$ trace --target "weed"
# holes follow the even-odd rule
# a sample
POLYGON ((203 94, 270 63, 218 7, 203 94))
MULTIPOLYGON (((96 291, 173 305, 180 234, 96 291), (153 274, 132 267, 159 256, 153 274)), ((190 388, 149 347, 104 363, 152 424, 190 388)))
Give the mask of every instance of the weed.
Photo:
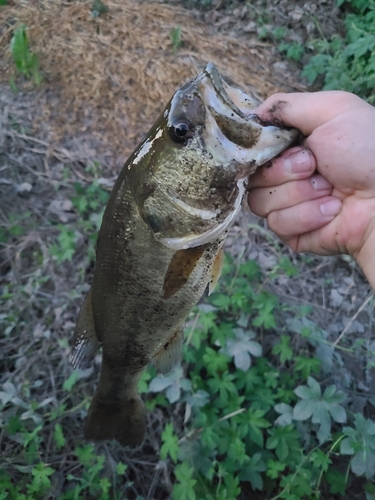
POLYGON ((88 239, 89 243, 87 250, 87 259, 89 262, 95 259, 95 250, 97 234, 100 227, 106 201, 108 200, 108 194, 98 183, 95 179, 90 185, 84 186, 76 182, 74 186, 76 194, 71 197, 72 203, 78 214, 78 225, 63 225, 59 224, 57 227, 58 231, 57 242, 50 245, 49 250, 51 255, 59 264, 66 261, 71 261, 77 250, 80 237, 83 236, 88 239))
MULTIPOLYGON (((265 496, 281 499, 318 499, 324 489, 344 493, 352 474, 373 480, 375 467, 373 463, 375 423, 358 415, 351 417, 345 406, 346 395, 333 384, 325 386, 319 381, 321 362, 312 355, 304 356, 297 352, 291 333, 281 335, 272 347, 272 357, 262 358, 262 349, 251 329, 252 324, 266 332, 277 328, 276 311, 282 307, 273 295, 263 290, 258 290, 259 267, 252 261, 236 266, 233 261, 226 259, 221 286, 212 294, 207 303, 197 307, 198 320, 187 334, 190 344, 184 355, 188 363, 187 377, 180 367, 170 374, 154 378, 149 374, 144 376, 141 385, 143 393, 148 383, 149 391, 166 394, 166 401, 159 400, 158 405, 162 406, 177 402, 186 406, 185 414, 190 421, 190 430, 183 432, 169 423, 165 425, 162 437, 161 458, 174 463, 176 480, 171 498, 202 499, 237 498, 247 483, 254 490, 261 490, 265 496), (343 476, 340 470, 348 455, 350 460, 351 473, 343 476), (342 427, 348 420, 350 425, 342 427)), ((295 319, 291 325, 296 331, 304 332, 304 340, 315 352, 327 348, 324 333, 312 323, 295 319)), ((293 266, 282 259, 282 265, 288 274, 293 266)))
MULTIPOLYGON (((104 500, 118 498, 116 492, 118 477, 122 492, 126 490, 126 481, 121 481, 127 466, 120 462, 115 466, 110 482, 104 464, 105 458, 94 451, 93 447, 85 448, 78 439, 72 448, 71 429, 66 424, 72 414, 83 410, 87 403, 87 398, 76 404, 73 394, 76 382, 88 376, 86 372, 61 372, 55 380, 51 371, 52 387, 43 380, 43 373, 50 365, 51 353, 59 351, 59 363, 67 364, 68 342, 61 334, 58 343, 55 336, 54 311, 59 315, 64 314, 65 306, 58 308, 59 298, 51 293, 52 275, 57 267, 74 259, 86 238, 88 258, 93 258, 95 239, 108 193, 101 188, 95 179, 86 185, 74 184, 69 176, 59 186, 59 190, 65 189, 65 198, 71 198, 71 205, 75 211, 65 224, 53 224, 43 218, 43 212, 24 210, 29 201, 21 198, 9 207, 3 207, 3 216, 0 227, 1 262, 4 272, 0 289, 0 338, 1 348, 0 411, 1 441, 4 459, 0 465, 0 498, 12 500, 40 499, 50 497, 66 500, 93 497, 104 500), (60 491, 59 464, 67 452, 73 457, 74 466, 67 468, 63 479, 64 491, 60 491), (5 256, 13 265, 13 273, 8 273, 5 256), (47 457, 46 449, 54 449, 54 458, 47 457), (47 225, 49 237, 45 238, 47 225), (55 351, 50 347, 55 342, 55 351), (3 356, 4 351, 12 354, 3 356), (51 311, 53 301, 55 309, 51 311)), ((86 173, 98 177, 99 173, 99 164, 89 165, 86 173)), ((51 184, 50 193, 52 199, 56 193, 51 184)))
POLYGON ((276 26, 273 30, 273 35, 276 40, 281 40, 284 38, 288 31, 284 26, 276 26))
MULTIPOLYGON (((345 20, 346 36, 342 38, 336 35, 329 40, 318 40, 310 42, 310 47, 315 53, 304 68, 302 74, 311 84, 322 76, 324 83, 324 89, 338 89, 352 92, 366 99, 371 103, 375 102, 374 90, 375 82, 375 2, 362 2, 358 0, 345 1, 345 6, 351 8, 351 12, 346 15, 345 20)), ((338 6, 342 5, 344 1, 338 0, 338 6)))
POLYGON ((93 18, 99 17, 99 16, 104 14, 108 12, 109 10, 108 6, 104 4, 101 0, 93 0, 92 6, 91 9, 91 14, 93 18))
POLYGON ((269 31, 265 26, 261 26, 257 31, 258 37, 260 40, 264 40, 268 38, 269 36, 269 31))
POLYGON ((300 61, 305 52, 304 47, 300 44, 296 42, 282 42, 279 46, 279 51, 286 54, 287 58, 297 62, 300 61))
POLYGON ((169 36, 172 44, 173 52, 174 53, 176 53, 179 48, 183 45, 183 42, 181 36, 181 28, 179 25, 178 27, 171 29, 169 36))
MULTIPOLYGON (((27 78, 32 79, 36 85, 40 85, 42 78, 39 69, 39 61, 37 55, 30 50, 29 43, 26 31, 26 26, 22 24, 16 28, 13 35, 10 46, 11 53, 17 70, 27 78)), ((14 89, 15 84, 13 79, 12 86, 14 89)))
POLYGON ((77 238, 77 236, 74 231, 70 230, 66 227, 62 225, 58 225, 59 232, 58 239, 58 243, 50 245, 50 251, 51 255, 55 258, 58 264, 59 264, 65 261, 71 261, 73 256, 75 252, 75 245, 77 238))

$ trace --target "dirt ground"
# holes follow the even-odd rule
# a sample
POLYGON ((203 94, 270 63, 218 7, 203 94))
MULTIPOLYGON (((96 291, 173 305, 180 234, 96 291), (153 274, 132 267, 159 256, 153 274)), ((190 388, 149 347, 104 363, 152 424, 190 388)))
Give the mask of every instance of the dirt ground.
MULTIPOLYGON (((277 26, 286 26, 288 40, 304 44, 311 33, 341 32, 342 26, 329 1, 232 2, 229 9, 226 1, 216 0, 203 10, 197 2, 186 0, 184 9, 179 2, 137 2, 133 0, 106 0, 109 12, 93 19, 90 0, 65 1, 41 0, 28 1, 12 0, 8 6, 0 8, 0 228, 9 232, 17 223, 24 232, 2 243, 0 249, 0 287, 8 292, 1 306, 1 315, 9 315, 12 310, 22 311, 22 322, 15 320, 16 343, 10 343, 0 320, 0 383, 11 381, 17 387, 24 379, 45 381, 44 393, 59 398, 61 382, 70 376, 69 346, 77 313, 91 278, 92 263, 87 255, 87 234, 77 234, 73 260, 57 263, 49 254, 49 246, 57 242, 58 226, 77 221, 79 216, 70 202, 76 182, 85 187, 95 179, 108 192, 124 162, 175 90, 209 61, 213 61, 227 78, 264 97, 278 90, 303 91, 308 87, 299 79, 299 67, 282 58, 271 36, 277 26), (31 49, 38 53, 43 81, 39 87, 16 76, 17 93, 10 90, 9 79, 16 74, 8 51, 12 33, 18 22, 27 25, 31 49), (170 33, 181 26, 181 47, 175 48, 170 33), (264 26, 271 35, 260 41, 258 34, 264 26)), ((311 317, 327 334, 327 341, 333 342, 340 336, 343 346, 363 338, 369 352, 375 350, 373 313, 370 288, 354 262, 348 257, 303 259, 282 248, 299 268, 298 275, 289 279, 281 278, 268 284, 270 290, 292 304, 310 305, 313 309, 311 317)), ((245 209, 227 241, 227 251, 257 260, 265 274, 276 264, 275 239, 264 224, 245 209)), ((156 410, 151 419, 148 449, 129 454, 135 483, 144 484, 144 498, 163 498, 154 485, 155 452, 164 416, 156 410)), ((339 388, 355 377, 355 392, 351 405, 352 411, 361 411, 365 403, 362 395, 375 390, 374 369, 367 369, 366 361, 346 354, 345 366, 337 367, 332 377, 339 388)), ((81 409, 69 418, 71 441, 81 438, 83 413, 81 409)), ((96 366, 81 377, 82 392, 91 394, 99 370, 96 366)), ((158 466, 158 475, 165 492, 170 489, 168 474, 158 466)), ((12 443, 3 441, 2 452, 11 451, 12 443)), ((122 452, 116 447, 111 453, 115 461, 122 452)), ((72 405, 81 403, 78 396, 72 405)))

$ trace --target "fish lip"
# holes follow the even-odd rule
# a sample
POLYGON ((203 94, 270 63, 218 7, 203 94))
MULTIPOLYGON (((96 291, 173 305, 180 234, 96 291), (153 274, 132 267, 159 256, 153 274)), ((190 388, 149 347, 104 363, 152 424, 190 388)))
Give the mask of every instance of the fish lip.
POLYGON ((245 113, 240 110, 227 93, 223 84, 223 80, 217 68, 213 62, 209 62, 206 66, 199 78, 204 86, 204 80, 202 79, 202 75, 208 78, 218 96, 223 102, 227 106, 237 115, 247 121, 250 121, 263 127, 270 126, 278 127, 283 130, 292 130, 293 127, 286 126, 282 121, 277 119, 267 120, 263 120, 260 116, 255 113, 245 113))
POLYGON ((244 119, 248 119, 248 116, 243 113, 236 105, 227 93, 223 84, 223 80, 218 70, 213 62, 209 62, 206 66, 202 73, 198 78, 204 86, 204 77, 208 78, 218 96, 226 106, 238 116, 244 119))

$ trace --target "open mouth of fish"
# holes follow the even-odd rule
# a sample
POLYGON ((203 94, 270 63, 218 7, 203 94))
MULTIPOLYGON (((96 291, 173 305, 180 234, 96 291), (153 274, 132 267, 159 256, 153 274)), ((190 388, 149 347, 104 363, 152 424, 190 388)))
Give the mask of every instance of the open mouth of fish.
POLYGON ((206 125, 204 135, 206 149, 225 162, 230 158, 237 163, 238 178, 247 176, 253 172, 255 168, 270 160, 294 141, 300 133, 296 130, 287 127, 281 128, 279 123, 275 125, 263 122, 253 111, 261 102, 254 96, 246 94, 238 88, 232 87, 222 79, 214 63, 209 63, 204 70, 194 81, 206 109, 206 125), (243 165, 243 168, 239 168, 239 164, 243 165))
MULTIPOLYGON (((188 248, 204 244, 223 234, 231 225, 240 211, 247 178, 260 166, 276 156, 293 142, 300 135, 298 130, 263 122, 253 111, 261 102, 255 97, 244 93, 241 89, 232 87, 222 79, 214 63, 209 63, 201 74, 181 87, 172 100, 168 118, 168 127, 173 126, 173 118, 178 113, 174 110, 187 108, 193 96, 198 97, 205 109, 205 118, 202 136, 205 150, 221 165, 235 165, 237 188, 232 212, 219 225, 201 234, 191 234, 181 238, 160 238, 160 242, 169 247, 175 249, 188 248)), ((195 207, 169 192, 170 197, 186 212, 200 217, 207 220, 215 218, 220 210, 209 210, 195 207)))

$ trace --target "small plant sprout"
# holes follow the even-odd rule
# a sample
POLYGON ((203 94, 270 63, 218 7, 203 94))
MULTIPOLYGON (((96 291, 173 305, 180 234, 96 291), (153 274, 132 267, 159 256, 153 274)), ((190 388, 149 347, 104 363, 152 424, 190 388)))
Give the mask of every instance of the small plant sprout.
POLYGON ((169 32, 169 37, 171 41, 173 50, 173 53, 176 53, 178 50, 183 44, 183 42, 181 36, 181 26, 177 26, 176 28, 171 29, 170 34, 169 32))
POLYGON ((15 29, 10 45, 11 52, 17 71, 24 75, 28 79, 32 79, 36 85, 40 85, 42 78, 39 69, 39 61, 37 55, 30 50, 28 37, 26 31, 26 26, 22 24, 15 29))

